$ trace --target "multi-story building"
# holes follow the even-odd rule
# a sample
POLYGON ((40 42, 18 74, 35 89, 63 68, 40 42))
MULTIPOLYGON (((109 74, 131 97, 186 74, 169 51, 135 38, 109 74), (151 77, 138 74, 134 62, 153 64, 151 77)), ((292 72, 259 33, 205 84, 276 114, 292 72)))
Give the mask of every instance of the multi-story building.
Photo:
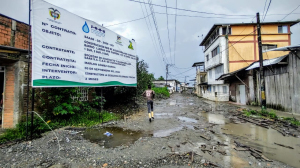
MULTIPOLYGON (((224 24, 214 24, 199 46, 204 46, 205 62, 205 70, 208 75, 208 85, 206 95, 204 96, 211 100, 224 101, 228 101, 230 96, 229 85, 222 80, 216 80, 223 74, 230 73, 245 67, 259 59, 258 53, 257 30, 257 23, 228 23, 224 24)), ((261 23, 261 29, 262 49, 266 50, 279 47, 287 46, 291 44, 291 36, 290 27, 298 23, 300 21, 286 21, 284 22, 267 22, 261 23)), ((270 52, 263 54, 263 59, 269 59, 278 57, 288 53, 281 50, 281 52, 270 52)))

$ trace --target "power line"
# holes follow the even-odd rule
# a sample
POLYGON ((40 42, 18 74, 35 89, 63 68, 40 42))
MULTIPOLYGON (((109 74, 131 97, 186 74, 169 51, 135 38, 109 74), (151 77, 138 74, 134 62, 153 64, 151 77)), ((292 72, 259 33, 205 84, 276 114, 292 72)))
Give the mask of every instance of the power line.
MULTIPOLYGON (((148 31, 149 31, 152 43, 156 53, 158 56, 162 56, 158 54, 160 53, 158 52, 154 43, 153 37, 151 32, 150 31, 148 24, 147 19, 145 20, 147 27, 148 31)), ((141 6, 142 12, 145 19, 145 17, 144 11, 142 5, 143 4, 140 4, 141 6)))
POLYGON ((297 6, 297 7, 284 17, 279 21, 281 21, 291 14, 297 9, 298 9, 300 5, 297 6))
POLYGON ((116 25, 123 24, 131 22, 140 20, 144 19, 149 16, 150 16, 150 14, 146 16, 141 18, 128 21, 119 23, 106 26, 103 27, 107 27, 114 26, 116 25))
MULTIPOLYGON (((251 17, 246 17, 236 18, 222 17, 212 17, 200 16, 186 15, 171 14, 167 14, 169 15, 181 16, 186 17, 192 17, 207 18, 218 18, 233 19, 244 19, 253 18, 251 17)), ((160 14, 166 14, 166 13, 159 12, 155 12, 155 13, 160 14)))
MULTIPOLYGON (((174 65, 176 65, 175 59, 176 49, 176 31, 177 17, 177 10, 175 10, 175 15, 176 13, 175 18, 175 32, 174 45, 174 65)), ((177 7, 177 0, 176 1, 176 9, 177 7)))
POLYGON ((168 18, 167 5, 167 1, 165 0, 166 6, 166 10, 167 24, 168 36, 169 44, 169 48, 171 63, 172 63, 171 51, 170 42, 170 36, 168 24, 168 18))
MULTIPOLYGON (((187 11, 196 13, 207 14, 215 15, 230 16, 253 16, 251 15, 236 15, 222 14, 216 13, 204 12, 196 11, 185 9, 170 7, 165 6, 156 4, 151 3, 153 4, 150 5, 155 6, 161 7, 165 8, 166 7, 170 9, 175 9, 183 11, 187 11)), ((130 1, 140 3, 144 3, 146 2, 141 2, 134 0, 128 0, 130 1)), ((150 3, 145 3, 148 4, 150 3)))
POLYGON ((164 51, 164 48, 163 48, 160 36, 158 29, 157 23, 156 22, 156 18, 155 16, 153 7, 151 3, 150 0, 147 1, 150 2, 150 3, 146 3, 150 5, 149 6, 153 20, 153 24, 154 23, 157 35, 157 36, 159 43, 161 51, 166 60, 162 60, 165 61, 168 63, 169 63, 166 57, 166 55, 164 51))
POLYGON ((262 14, 263 16, 265 12, 265 8, 266 6, 267 0, 265 0, 264 9, 262 14))
POLYGON ((263 20, 263 22, 268 12, 270 5, 272 1, 273 0, 270 0, 269 5, 268 6, 264 17, 263 20))

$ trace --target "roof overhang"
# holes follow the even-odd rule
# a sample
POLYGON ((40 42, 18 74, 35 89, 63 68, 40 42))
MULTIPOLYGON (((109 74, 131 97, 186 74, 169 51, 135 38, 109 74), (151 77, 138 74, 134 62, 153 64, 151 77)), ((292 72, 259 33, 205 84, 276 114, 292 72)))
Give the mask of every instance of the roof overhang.
MULTIPOLYGON (((252 25, 257 25, 257 23, 217 23, 219 24, 214 24, 209 31, 202 41, 199 46, 204 46, 205 43, 210 36, 213 31, 218 27, 230 25, 231 26, 235 26, 252 25)), ((265 22, 260 24, 263 25, 269 25, 273 24, 282 25, 288 25, 292 26, 300 22, 300 20, 294 20, 296 21, 292 21, 276 22, 265 22)))
POLYGON ((204 64, 204 62, 196 62, 191 66, 194 67, 199 66, 203 66, 204 64))
POLYGON ((265 54, 265 52, 274 51, 300 51, 300 44, 296 45, 286 46, 284 47, 276 48, 264 51, 265 54))
MULTIPOLYGON (((277 64, 282 61, 282 60, 288 56, 289 55, 285 55, 283 56, 271 59, 264 60, 263 62, 263 66, 267 66, 277 64)), ((259 61, 257 62, 252 63, 250 66, 248 66, 246 70, 250 70, 253 69, 258 68, 260 67, 260 63, 259 61)))

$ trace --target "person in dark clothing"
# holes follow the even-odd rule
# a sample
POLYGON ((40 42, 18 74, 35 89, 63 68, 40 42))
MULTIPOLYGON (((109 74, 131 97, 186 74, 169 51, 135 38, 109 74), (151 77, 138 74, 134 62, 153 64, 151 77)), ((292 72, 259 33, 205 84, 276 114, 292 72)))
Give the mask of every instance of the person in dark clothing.
POLYGON ((143 92, 142 96, 146 97, 147 101, 148 112, 149 116, 149 122, 151 122, 151 119, 154 120, 153 104, 153 100, 155 96, 155 92, 152 90, 151 89, 151 85, 148 85, 148 89, 147 90, 143 92))

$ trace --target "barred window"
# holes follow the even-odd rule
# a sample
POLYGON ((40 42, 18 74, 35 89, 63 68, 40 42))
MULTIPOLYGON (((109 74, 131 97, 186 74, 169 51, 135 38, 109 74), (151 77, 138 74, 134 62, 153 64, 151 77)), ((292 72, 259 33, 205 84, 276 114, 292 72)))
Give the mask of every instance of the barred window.
POLYGON ((88 89, 83 87, 79 87, 78 91, 77 89, 77 94, 81 94, 80 95, 79 97, 74 96, 70 97, 74 100, 73 101, 77 100, 82 101, 88 101, 88 89))

